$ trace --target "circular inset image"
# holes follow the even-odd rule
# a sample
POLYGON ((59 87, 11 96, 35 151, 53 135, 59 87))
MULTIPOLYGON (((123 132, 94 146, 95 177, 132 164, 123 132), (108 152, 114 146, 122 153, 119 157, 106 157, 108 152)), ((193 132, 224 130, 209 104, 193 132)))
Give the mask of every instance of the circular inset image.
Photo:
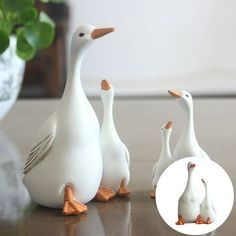
POLYGON ((166 169, 159 179, 156 189, 156 204, 160 215, 167 224, 175 230, 181 233, 191 235, 196 235, 205 234, 213 231, 225 222, 232 209, 234 198, 234 191, 232 183, 228 175, 221 166, 211 160, 207 160, 197 157, 188 157, 175 162, 166 169))

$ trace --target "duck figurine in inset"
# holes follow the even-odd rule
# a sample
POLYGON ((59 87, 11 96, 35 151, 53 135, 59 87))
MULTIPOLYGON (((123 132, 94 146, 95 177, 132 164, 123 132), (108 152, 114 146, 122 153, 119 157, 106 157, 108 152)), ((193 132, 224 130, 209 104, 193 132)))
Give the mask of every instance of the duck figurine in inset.
POLYGON ((100 129, 97 117, 82 88, 80 77, 80 70, 85 52, 92 44, 94 40, 114 31, 114 28, 96 28, 91 25, 82 25, 76 29, 72 37, 70 61, 66 86, 60 103, 57 109, 45 122, 40 129, 34 146, 31 150, 26 162, 24 170, 25 175, 23 180, 31 195, 34 201, 40 205, 52 208, 63 208, 63 214, 68 215, 76 215, 81 213, 87 211, 86 203, 93 199, 98 190, 102 175, 102 156, 99 138, 100 129))
POLYGON ((164 171, 172 162, 172 157, 170 149, 170 139, 172 128, 172 123, 170 120, 168 123, 164 124, 161 128, 161 134, 162 146, 161 153, 159 159, 155 164, 153 167, 152 176, 152 184, 153 190, 150 194, 151 197, 155 198, 155 192, 156 186, 160 177, 164 171))
MULTIPOLYGON (((115 127, 113 119, 113 109, 114 91, 112 85, 106 80, 101 80, 101 89, 100 96, 102 101, 103 107, 103 119, 101 128, 100 139, 103 161, 103 171, 102 178, 100 186, 101 190, 104 187, 113 191, 113 196, 117 195, 126 197, 129 193, 127 188, 130 178, 130 173, 129 169, 130 163, 130 158, 129 153, 127 148, 120 138, 115 127)), ((100 201, 106 201, 110 199, 110 195, 107 196, 101 195, 99 190, 95 198, 100 201)))
POLYGON ((190 93, 185 91, 180 91, 168 90, 169 94, 174 97, 177 98, 178 103, 181 105, 186 113, 187 121, 184 128, 181 136, 174 150, 173 155, 174 160, 178 160, 185 157, 197 157, 197 156, 201 157, 205 159, 210 159, 206 152, 199 146, 195 133, 194 127, 193 112, 193 101, 192 97, 190 93))
POLYGON ((201 217, 205 224, 210 224, 214 222, 216 218, 216 214, 214 206, 212 203, 211 197, 210 193, 208 189, 208 183, 202 179, 203 185, 204 183, 205 191, 205 196, 201 204, 201 217))
POLYGON ((204 223, 200 215, 200 205, 202 200, 201 191, 200 187, 203 187, 200 180, 199 176, 195 173, 196 164, 192 162, 188 162, 187 168, 188 170, 188 177, 187 184, 183 193, 179 199, 178 204, 178 221, 175 223, 178 225, 183 225, 186 223, 191 223, 202 224, 204 223))

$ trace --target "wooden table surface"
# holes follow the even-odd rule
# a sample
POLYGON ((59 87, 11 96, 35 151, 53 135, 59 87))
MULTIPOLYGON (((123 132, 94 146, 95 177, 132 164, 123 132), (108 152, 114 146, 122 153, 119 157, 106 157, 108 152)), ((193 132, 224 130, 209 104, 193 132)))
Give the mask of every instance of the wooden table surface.
MULTIPOLYGON (((7 116, 1 121, 0 128, 0 236, 17 235, 30 235, 56 236, 63 235, 72 236, 76 235, 85 236, 116 235, 125 236, 138 235, 143 236, 150 235, 181 235, 170 228, 160 217, 156 209, 155 202, 148 197, 151 187, 151 178, 152 166, 159 156, 161 146, 159 129, 162 124, 169 120, 173 121, 174 125, 171 140, 172 150, 176 143, 183 127, 184 117, 182 110, 173 99, 143 99, 133 100, 119 100, 115 101, 114 113, 115 123, 121 138, 127 144, 131 157, 131 179, 129 187, 131 194, 129 198, 125 199, 115 198, 108 203, 88 202, 88 213, 80 216, 70 217, 64 217, 60 211, 41 207, 32 202, 22 182, 22 170, 27 153, 32 145, 33 139, 43 121, 57 106, 58 100, 19 100, 7 116)), ((234 185, 236 184, 236 126, 235 122, 236 114, 236 99, 199 99, 194 101, 195 109, 195 127, 198 140, 203 149, 207 151, 211 158, 222 166, 228 173, 234 185)), ((230 216, 222 226, 211 235, 224 236, 236 236, 236 207, 234 206, 230 216)), ((101 121, 102 108, 100 101, 92 100, 91 102, 101 121)))

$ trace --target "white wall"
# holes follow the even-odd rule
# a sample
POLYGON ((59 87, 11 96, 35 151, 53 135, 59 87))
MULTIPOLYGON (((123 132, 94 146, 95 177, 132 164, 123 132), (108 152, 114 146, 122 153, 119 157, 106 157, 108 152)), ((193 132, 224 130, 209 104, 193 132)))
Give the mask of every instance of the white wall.
POLYGON ((167 88, 181 88, 189 90, 195 93, 212 94, 223 94, 236 93, 236 0, 118 0, 116 0, 68 0, 70 8, 71 20, 68 37, 72 34, 77 26, 84 23, 89 23, 100 27, 115 26, 117 31, 112 34, 97 41, 89 51, 85 59, 82 72, 84 86, 88 93, 97 93, 100 79, 110 79, 119 94, 147 94, 157 95, 165 93, 167 88))

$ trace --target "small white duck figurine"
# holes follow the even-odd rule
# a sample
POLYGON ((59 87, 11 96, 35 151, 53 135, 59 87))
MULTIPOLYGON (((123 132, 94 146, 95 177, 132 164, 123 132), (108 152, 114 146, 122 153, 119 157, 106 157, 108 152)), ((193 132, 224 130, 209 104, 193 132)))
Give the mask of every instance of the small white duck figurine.
POLYGON ((39 131, 35 144, 30 153, 26 162, 24 170, 24 182, 28 189, 34 201, 40 205, 52 208, 63 208, 63 214, 68 215, 76 215, 81 213, 87 211, 86 203, 93 199, 97 192, 101 180, 102 172, 102 158, 99 137, 100 129, 97 117, 85 94, 81 84, 80 75, 80 69, 85 52, 94 41, 94 40, 115 30, 112 28, 96 28, 91 25, 82 25, 77 28, 72 37, 70 61, 69 66, 66 87, 61 101, 56 111, 48 118, 39 131))
POLYGON ((205 224, 210 224, 214 222, 216 218, 216 214, 214 206, 212 203, 212 201, 210 193, 208 189, 208 183, 202 179, 203 185, 204 183, 205 191, 205 196, 201 204, 201 217, 205 224))
POLYGON ((201 157, 205 159, 210 159, 206 152, 199 146, 195 133, 194 127, 193 112, 193 101, 192 97, 190 93, 185 91, 180 91, 168 90, 169 94, 174 97, 177 98, 178 103, 181 105, 186 113, 187 121, 184 128, 181 136, 174 150, 173 155, 174 160, 178 160, 185 157, 197 157, 197 156, 201 157))
POLYGON ((200 187, 203 187, 200 180, 199 176, 194 173, 195 172, 196 164, 192 162, 189 162, 187 166, 188 172, 188 178, 186 187, 178 202, 178 221, 175 223, 178 225, 183 225, 186 223, 193 223, 200 224, 204 223, 200 215, 200 205, 202 201, 201 191, 200 187))
MULTIPOLYGON (((100 96, 102 101, 104 114, 103 115, 103 120, 101 128, 100 139, 103 161, 103 170, 102 179, 100 185, 102 189, 104 187, 113 191, 113 196, 117 195, 122 196, 126 196, 130 193, 127 188, 130 178, 130 173, 129 169, 130 163, 130 158, 129 153, 127 148, 120 138, 115 127, 113 119, 113 109, 114 91, 112 86, 107 80, 101 80, 101 89, 100 96)), ((95 198, 101 201, 105 201, 109 200, 110 196, 101 196, 99 190, 95 198)))
POLYGON ((158 161, 154 164, 152 174, 152 184, 153 190, 150 195, 151 197, 155 198, 155 192, 156 186, 160 177, 164 171, 172 162, 172 157, 170 149, 170 139, 172 128, 172 123, 170 120, 168 123, 164 124, 161 128, 161 133, 162 147, 160 156, 158 161))

